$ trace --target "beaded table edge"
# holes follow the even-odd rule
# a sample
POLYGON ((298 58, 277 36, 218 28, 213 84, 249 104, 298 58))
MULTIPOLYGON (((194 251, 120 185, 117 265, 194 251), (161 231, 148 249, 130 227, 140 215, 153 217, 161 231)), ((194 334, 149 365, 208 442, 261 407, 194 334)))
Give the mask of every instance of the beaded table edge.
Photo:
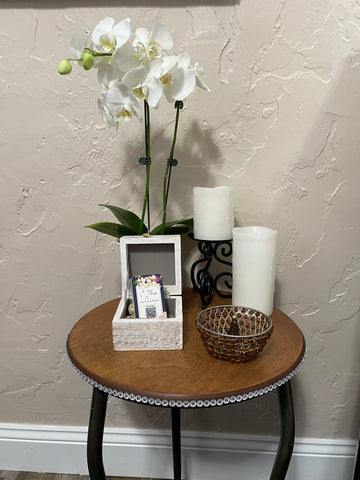
POLYGON ((201 400, 178 400, 170 399, 170 400, 153 397, 149 397, 126 392, 119 391, 107 387, 92 379, 81 371, 72 361, 66 348, 66 352, 69 362, 76 372, 81 378, 92 386, 112 396, 136 403, 162 407, 193 408, 213 407, 237 403, 266 394, 283 385, 294 377, 304 363, 306 351, 296 368, 285 377, 277 381, 271 385, 264 388, 243 394, 222 398, 201 400))

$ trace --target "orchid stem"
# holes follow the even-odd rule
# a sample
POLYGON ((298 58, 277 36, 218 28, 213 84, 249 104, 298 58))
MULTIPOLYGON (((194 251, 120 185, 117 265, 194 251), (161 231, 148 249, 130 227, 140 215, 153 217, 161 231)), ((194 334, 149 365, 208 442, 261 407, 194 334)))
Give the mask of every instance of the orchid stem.
POLYGON ((179 118, 180 109, 183 109, 183 104, 180 100, 175 102, 176 113, 174 131, 172 143, 170 152, 165 172, 164 176, 163 185, 163 207, 162 230, 162 235, 165 230, 167 210, 167 205, 168 201, 169 191, 173 161, 174 152, 176 143, 179 118))
POLYGON ((150 232, 150 210, 149 193, 150 175, 150 115, 149 106, 146 100, 144 100, 144 114, 145 136, 145 156, 149 161, 146 165, 146 184, 143 205, 141 220, 141 225, 143 225, 145 217, 145 213, 147 209, 147 224, 148 232, 150 232))
POLYGON ((166 221, 166 217, 167 197, 167 181, 171 166, 167 164, 164 176, 163 185, 163 209, 162 228, 161 233, 164 234, 165 227, 166 221))
MULTIPOLYGON (((111 53, 99 53, 94 51, 90 49, 87 49, 85 50, 91 53, 93 57, 101 57, 110 56, 113 54, 111 53)), ((67 61, 76 61, 78 62, 83 60, 81 56, 80 58, 68 58, 67 61)))

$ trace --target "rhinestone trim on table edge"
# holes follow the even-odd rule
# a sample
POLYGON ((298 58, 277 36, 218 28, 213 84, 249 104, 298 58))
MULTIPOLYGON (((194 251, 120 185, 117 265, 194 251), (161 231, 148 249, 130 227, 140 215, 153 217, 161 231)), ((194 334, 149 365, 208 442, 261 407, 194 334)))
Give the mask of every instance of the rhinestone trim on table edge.
POLYGON ((92 386, 112 396, 122 399, 138 403, 166 407, 190 408, 211 407, 237 403, 266 394, 281 386, 290 380, 296 374, 303 364, 305 355, 297 367, 285 377, 271 385, 262 389, 240 395, 221 398, 220 399, 183 401, 179 400, 169 400, 143 396, 115 390, 102 385, 89 377, 76 367, 70 358, 66 349, 67 356, 70 363, 74 369, 80 376, 84 380, 92 386))

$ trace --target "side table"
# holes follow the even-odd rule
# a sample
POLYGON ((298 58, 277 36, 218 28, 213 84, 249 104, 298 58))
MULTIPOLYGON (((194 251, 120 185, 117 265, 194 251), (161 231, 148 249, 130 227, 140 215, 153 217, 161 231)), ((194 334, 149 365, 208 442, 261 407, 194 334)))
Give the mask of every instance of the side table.
MULTIPOLYGON (((302 332, 292 320, 276 308, 271 316, 274 326, 274 331, 263 352, 255 359, 247 363, 237 364, 213 358, 207 351, 195 326, 195 319, 201 309, 199 296, 190 289, 183 289, 184 349, 180 351, 148 351, 114 352, 112 345, 112 319, 120 299, 109 301, 87 313, 75 325, 67 338, 67 350, 70 362, 81 377, 93 387, 93 393, 88 431, 87 450, 88 467, 91 480, 106 480, 102 456, 102 442, 108 394, 132 402, 171 409, 173 452, 174 480, 181 480, 181 457, 180 412, 182 408, 194 408, 215 407, 239 402, 263 395, 277 388, 280 402, 281 433, 278 451, 269 480, 284 480, 293 450, 295 431, 294 414, 290 381, 302 363, 305 351, 305 342, 302 332)), ((212 305, 228 304, 227 299, 216 296, 212 305)))

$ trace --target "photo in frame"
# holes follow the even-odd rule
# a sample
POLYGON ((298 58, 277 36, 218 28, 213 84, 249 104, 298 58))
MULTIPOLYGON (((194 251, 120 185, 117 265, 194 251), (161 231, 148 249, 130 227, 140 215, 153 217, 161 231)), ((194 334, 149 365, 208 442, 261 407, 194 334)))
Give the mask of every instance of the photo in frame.
POLYGON ((131 287, 133 299, 135 318, 167 318, 166 306, 165 301, 162 276, 159 274, 152 274, 150 275, 139 275, 131 277, 131 287))

